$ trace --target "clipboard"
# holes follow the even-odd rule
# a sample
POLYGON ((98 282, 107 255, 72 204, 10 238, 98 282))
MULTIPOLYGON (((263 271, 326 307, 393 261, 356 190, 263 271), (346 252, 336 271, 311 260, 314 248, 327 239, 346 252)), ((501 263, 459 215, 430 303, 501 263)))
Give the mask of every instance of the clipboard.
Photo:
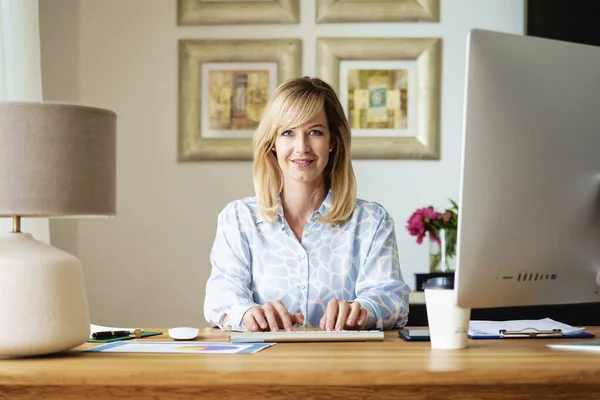
POLYGON ((500 329, 497 336, 489 335, 467 335, 471 339, 521 339, 525 338, 530 339, 563 339, 586 338, 593 338, 596 336, 590 333, 581 331, 567 334, 564 334, 561 329, 541 330, 531 327, 523 328, 524 329, 511 331, 504 329, 500 329))

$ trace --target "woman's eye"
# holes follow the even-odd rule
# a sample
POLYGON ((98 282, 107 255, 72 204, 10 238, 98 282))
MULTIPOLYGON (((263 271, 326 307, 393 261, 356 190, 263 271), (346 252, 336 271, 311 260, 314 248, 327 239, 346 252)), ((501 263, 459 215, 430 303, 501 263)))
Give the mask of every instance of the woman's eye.
POLYGON ((293 132, 289 130, 287 131, 285 131, 281 133, 281 136, 292 136, 293 134, 293 132))
POLYGON ((322 132, 318 130, 311 130, 309 134, 313 136, 321 136, 322 134, 322 132))

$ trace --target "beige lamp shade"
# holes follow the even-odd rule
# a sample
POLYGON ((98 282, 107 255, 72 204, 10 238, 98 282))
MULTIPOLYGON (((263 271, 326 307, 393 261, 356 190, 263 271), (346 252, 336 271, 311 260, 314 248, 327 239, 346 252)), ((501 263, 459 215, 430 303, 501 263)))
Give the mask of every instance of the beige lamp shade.
POLYGON ((0 102, 0 217, 114 216, 116 212, 116 114, 112 111, 76 105, 50 103, 0 102))

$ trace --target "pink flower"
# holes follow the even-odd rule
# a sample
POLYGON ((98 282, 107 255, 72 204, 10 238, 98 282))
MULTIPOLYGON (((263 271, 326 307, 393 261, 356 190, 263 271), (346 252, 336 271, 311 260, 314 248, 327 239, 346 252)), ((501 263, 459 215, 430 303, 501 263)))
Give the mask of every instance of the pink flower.
POLYGON ((421 244, 427 235, 430 241, 441 242, 437 235, 441 229, 457 230, 457 220, 458 206, 451 200, 453 207, 445 209, 441 212, 436 211, 432 206, 417 209, 408 219, 406 227, 411 236, 415 236, 417 244, 421 244))
POLYGON ((418 244, 421 244, 426 234, 426 224, 433 220, 437 220, 441 215, 431 207, 417 209, 413 214, 412 214, 407 223, 407 229, 412 236, 417 236, 416 240, 418 244))
POLYGON ((440 213, 434 210, 433 207, 423 208, 423 214, 426 219, 425 218, 425 222, 433 221, 438 219, 440 217, 440 213))

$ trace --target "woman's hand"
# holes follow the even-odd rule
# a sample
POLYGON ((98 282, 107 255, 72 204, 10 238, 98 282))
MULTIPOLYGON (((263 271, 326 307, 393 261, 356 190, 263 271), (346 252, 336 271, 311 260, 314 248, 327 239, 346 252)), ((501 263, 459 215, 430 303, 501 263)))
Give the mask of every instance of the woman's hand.
POLYGON ((367 314, 367 310, 362 308, 359 302, 349 302, 345 300, 339 300, 333 299, 329 301, 324 314, 320 321, 320 328, 327 331, 338 330, 345 330, 360 329, 365 321, 367 314))
POLYGON ((270 330, 272 331, 276 331, 280 329, 284 329, 287 331, 291 331, 294 324, 302 325, 304 321, 302 313, 290 314, 281 301, 277 300, 278 301, 268 302, 261 306, 250 307, 243 316, 243 324, 247 330, 253 332, 270 330))

